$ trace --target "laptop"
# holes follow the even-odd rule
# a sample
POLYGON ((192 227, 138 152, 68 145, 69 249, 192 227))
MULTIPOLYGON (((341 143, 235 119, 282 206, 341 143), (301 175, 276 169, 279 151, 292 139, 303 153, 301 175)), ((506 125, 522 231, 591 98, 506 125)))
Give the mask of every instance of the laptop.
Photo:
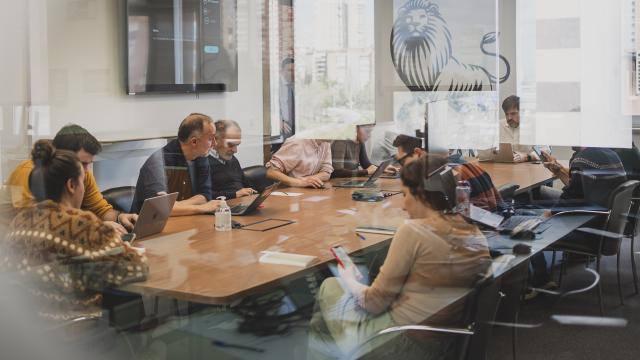
MULTIPOLYGON (((507 219, 500 215, 496 214, 475 206, 471 203, 470 208, 469 219, 475 222, 483 225, 491 229, 501 232, 510 232, 523 222, 534 219, 538 219, 542 222, 547 219, 538 215, 514 215, 507 219)), ((546 227, 540 227, 542 228, 537 230, 540 232, 546 230, 546 227)))
POLYGON ((242 216, 250 213, 256 210, 267 198, 275 189, 279 186, 280 182, 277 182, 265 188, 258 196, 254 198, 252 202, 243 204, 238 204, 230 207, 231 213, 233 215, 242 216))
POLYGON ((514 163, 514 155, 513 148, 511 143, 500 143, 499 147, 498 152, 493 158, 494 162, 505 163, 514 163))
POLYGON ((356 188, 373 187, 378 178, 384 173, 385 168, 389 166, 395 159, 389 159, 382 162, 378 167, 374 173, 366 180, 351 180, 338 183, 333 186, 335 187, 352 188, 356 188))
POLYGON ((133 230, 132 233, 135 234, 135 238, 138 239, 159 233, 163 230, 170 215, 175 202, 178 196, 178 192, 177 192, 146 199, 143 204, 133 230))

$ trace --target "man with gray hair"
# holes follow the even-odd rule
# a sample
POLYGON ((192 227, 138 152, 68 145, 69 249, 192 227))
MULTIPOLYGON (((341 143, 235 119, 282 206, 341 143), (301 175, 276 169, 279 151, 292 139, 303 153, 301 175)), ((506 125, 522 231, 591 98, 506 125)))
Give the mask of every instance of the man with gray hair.
POLYGON ((246 178, 237 158, 233 155, 238 152, 238 147, 241 143, 241 129, 238 123, 233 120, 219 120, 215 122, 216 132, 216 141, 213 147, 210 149, 208 159, 211 172, 212 192, 214 199, 220 196, 224 196, 227 199, 246 196, 257 193, 246 178))

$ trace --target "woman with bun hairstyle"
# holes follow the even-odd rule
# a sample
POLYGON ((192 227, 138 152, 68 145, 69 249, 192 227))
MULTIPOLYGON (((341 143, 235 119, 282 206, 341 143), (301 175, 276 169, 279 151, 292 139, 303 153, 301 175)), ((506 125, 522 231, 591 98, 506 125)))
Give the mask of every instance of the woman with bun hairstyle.
POLYGON ((56 150, 48 140, 40 140, 33 146, 32 157, 35 166, 29 177, 29 186, 37 203, 20 211, 12 222, 1 248, 0 265, 4 271, 16 276, 22 288, 35 299, 39 317, 56 322, 64 322, 82 317, 87 318, 100 318, 102 314, 101 304, 102 298, 101 291, 105 288, 145 279, 148 273, 146 258, 128 244, 122 242, 119 235, 113 227, 106 225, 91 212, 80 210, 84 193, 84 169, 76 154, 66 150, 56 150))
MULTIPOLYGON (((341 277, 325 279, 318 292, 315 312, 310 324, 309 347, 309 358, 342 358, 380 331, 393 326, 427 323, 451 326, 460 320, 463 308, 448 307, 446 312, 441 310, 459 289, 471 288, 487 270, 491 263, 486 239, 477 227, 468 223, 459 215, 451 213, 447 194, 455 193, 454 189, 446 189, 448 183, 455 187, 455 181, 439 181, 438 176, 454 176, 450 173, 442 175, 448 161, 443 157, 426 154, 401 169, 403 208, 410 218, 399 226, 392 240, 386 257, 375 280, 369 285, 360 282, 352 269, 339 267, 341 277)), ((414 358, 442 358, 450 344, 450 340, 430 337, 429 341, 411 342, 407 336, 400 336, 384 346, 373 344, 368 350, 376 349, 374 354, 386 358, 401 356, 405 359, 414 358)), ((380 341, 390 341, 389 337, 381 337, 380 341)))

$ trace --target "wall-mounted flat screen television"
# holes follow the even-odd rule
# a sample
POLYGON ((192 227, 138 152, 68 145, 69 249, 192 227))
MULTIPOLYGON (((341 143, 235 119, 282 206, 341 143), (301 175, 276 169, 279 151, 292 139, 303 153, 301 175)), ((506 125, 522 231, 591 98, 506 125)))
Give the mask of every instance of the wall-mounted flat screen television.
POLYGON ((238 70, 236 36, 236 0, 126 0, 127 36, 127 93, 131 95, 147 93, 181 93, 204 92, 238 91, 238 70))

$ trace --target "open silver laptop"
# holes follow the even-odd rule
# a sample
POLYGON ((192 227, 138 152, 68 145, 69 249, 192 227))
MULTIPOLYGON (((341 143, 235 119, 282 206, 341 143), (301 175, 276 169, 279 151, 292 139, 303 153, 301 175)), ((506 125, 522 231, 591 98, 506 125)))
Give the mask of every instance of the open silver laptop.
POLYGON ((143 204, 137 220, 132 231, 135 235, 136 239, 138 239, 159 233, 163 230, 170 215, 178 195, 178 193, 177 192, 146 199, 143 204))
POLYGON ((393 159, 389 159, 382 162, 378 167, 374 173, 366 180, 350 180, 338 183, 333 186, 338 187, 357 188, 374 187, 375 182, 379 177, 383 175, 384 171, 394 160, 393 159))

